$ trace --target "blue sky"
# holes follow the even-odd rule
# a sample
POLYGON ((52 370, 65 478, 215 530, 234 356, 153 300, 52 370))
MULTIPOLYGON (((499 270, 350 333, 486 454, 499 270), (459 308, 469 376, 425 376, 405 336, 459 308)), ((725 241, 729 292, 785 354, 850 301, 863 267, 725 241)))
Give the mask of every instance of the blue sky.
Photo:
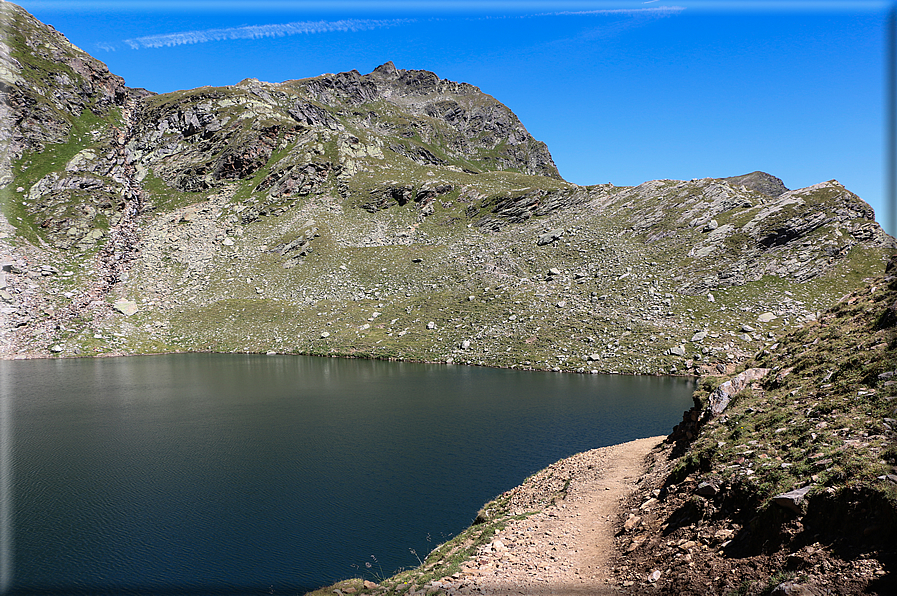
POLYGON ((886 158, 886 24, 891 2, 648 0, 606 2, 410 1, 319 1, 137 0, 117 1, 42 0, 19 2, 34 15, 64 33, 72 42, 106 63, 131 86, 163 92, 206 85, 230 85, 248 77, 275 82, 355 69, 365 74, 390 59, 400 68, 431 70, 443 78, 471 83, 513 109, 533 136, 547 143, 563 177, 580 185, 610 182, 627 186, 658 178, 683 179, 732 176, 761 169, 779 177, 792 189, 835 178, 872 205, 879 221, 893 234, 889 218, 886 158))

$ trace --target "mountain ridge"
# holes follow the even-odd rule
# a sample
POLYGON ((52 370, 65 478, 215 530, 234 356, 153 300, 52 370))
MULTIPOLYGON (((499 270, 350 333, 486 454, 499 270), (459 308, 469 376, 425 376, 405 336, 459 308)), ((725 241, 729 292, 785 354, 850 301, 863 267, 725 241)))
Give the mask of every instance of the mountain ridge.
POLYGON ((14 125, 6 142, 14 146, 2 190, 5 238, 4 357, 195 351, 278 352, 462 363, 562 371, 705 374, 727 370, 869 278, 895 247, 866 203, 834 180, 790 191, 775 177, 760 171, 737 177, 650 181, 634 187, 573 185, 561 179, 546 146, 532 137, 509 109, 471 85, 447 81, 426 70, 401 70, 387 62, 365 76, 355 71, 273 83, 248 79, 229 87, 205 87, 162 94, 132 88, 23 10, 6 3, 12 30, 2 44, 4 105, 14 125))
POLYGON ((16 5, 1 4, 7 26, 0 47, 3 162, 0 168, 0 356, 7 358, 100 356, 187 351, 282 353, 406 360, 584 373, 683 374, 703 377, 694 410, 689 411, 616 521, 621 563, 612 570, 621 590, 687 592, 706 579, 719 589, 758 594, 783 568, 801 573, 796 590, 817 590, 830 572, 847 583, 841 594, 883 585, 895 559, 886 542, 894 525, 893 436, 895 286, 893 258, 897 242, 877 225, 873 208, 834 179, 796 190, 764 171, 722 178, 648 181, 636 186, 574 185, 561 179, 549 152, 506 107, 472 86, 386 63, 365 76, 353 71, 274 84, 248 79, 236 84, 159 94, 126 87, 122 79, 16 5), (723 417, 706 413, 724 380, 757 368, 771 371, 728 402, 723 417), (860 525, 866 515, 881 519, 882 527, 860 525), (809 486, 805 501, 786 494, 809 486))

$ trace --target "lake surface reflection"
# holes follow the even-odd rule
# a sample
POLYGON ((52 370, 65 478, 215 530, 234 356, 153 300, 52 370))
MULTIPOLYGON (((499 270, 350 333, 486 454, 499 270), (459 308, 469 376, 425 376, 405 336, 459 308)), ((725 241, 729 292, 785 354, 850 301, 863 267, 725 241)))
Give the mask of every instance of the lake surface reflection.
POLYGON ((352 575, 386 575, 417 562, 410 548, 421 554, 468 526, 483 503, 558 459, 589 449, 668 432, 691 403, 692 383, 683 379, 539 373, 469 367, 284 356, 195 354, 129 358, 0 362, 0 453, 2 520, 0 576, 11 594, 297 594, 352 575))

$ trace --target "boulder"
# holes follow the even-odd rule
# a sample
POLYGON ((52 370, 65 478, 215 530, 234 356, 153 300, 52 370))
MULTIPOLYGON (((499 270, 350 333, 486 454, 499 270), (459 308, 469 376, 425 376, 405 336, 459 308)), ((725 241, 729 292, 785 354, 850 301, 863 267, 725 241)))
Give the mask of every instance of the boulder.
POLYGON ((128 300, 117 300, 113 305, 114 310, 126 316, 130 316, 139 311, 138 306, 136 302, 128 300))
POLYGON ((748 369, 722 384, 712 392, 709 398, 709 409, 712 416, 716 417, 722 414, 730 402, 732 397, 750 385, 751 383, 764 377, 768 374, 770 369, 766 368, 753 368, 748 369))
POLYGON ((564 229, 553 229, 543 234, 539 237, 537 241, 537 245, 541 246, 549 244, 561 238, 564 233, 564 229))
POLYGON ((770 596, 817 596, 824 593, 820 591, 812 585, 798 583, 790 581, 779 584, 770 592, 770 596))
POLYGON ((808 486, 777 495, 772 498, 773 502, 782 507, 793 511, 799 514, 803 514, 802 505, 808 492, 812 489, 812 485, 808 485, 808 486))
POLYGON ((696 494, 703 496, 713 496, 717 494, 719 489, 715 484, 711 482, 703 481, 698 486, 695 491, 696 494))

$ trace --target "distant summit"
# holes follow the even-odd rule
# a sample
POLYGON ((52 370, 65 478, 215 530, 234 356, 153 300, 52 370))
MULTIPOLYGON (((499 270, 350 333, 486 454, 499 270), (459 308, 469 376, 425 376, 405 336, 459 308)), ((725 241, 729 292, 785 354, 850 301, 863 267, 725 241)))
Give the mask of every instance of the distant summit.
POLYGON ((767 173, 760 171, 755 171, 748 174, 725 178, 721 178, 736 187, 743 186, 749 189, 774 198, 789 190, 780 179, 767 173))

